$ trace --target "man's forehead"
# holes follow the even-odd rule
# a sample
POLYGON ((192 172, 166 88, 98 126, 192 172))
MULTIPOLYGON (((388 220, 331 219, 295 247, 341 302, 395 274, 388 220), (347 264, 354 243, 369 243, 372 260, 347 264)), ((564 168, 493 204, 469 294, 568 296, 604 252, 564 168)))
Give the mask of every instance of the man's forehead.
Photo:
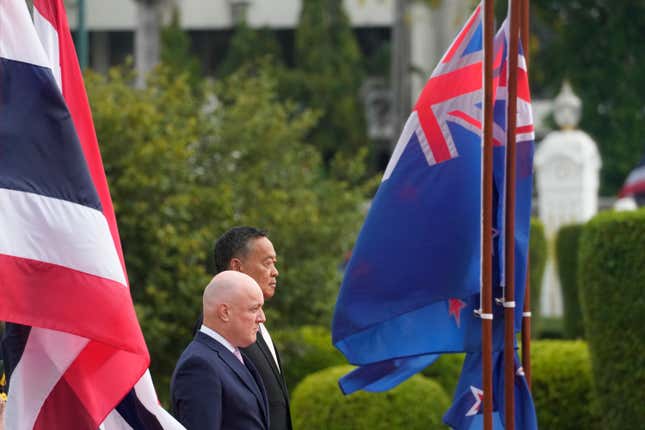
POLYGON ((257 290, 254 288, 247 291, 247 295, 246 300, 248 304, 254 306, 257 305, 261 305, 264 303, 264 299, 261 291, 259 287, 257 287, 257 290))
POLYGON ((276 253, 272 243, 267 237, 260 237, 256 238, 250 242, 250 247, 253 252, 261 253, 262 255, 271 256, 275 256, 276 253))

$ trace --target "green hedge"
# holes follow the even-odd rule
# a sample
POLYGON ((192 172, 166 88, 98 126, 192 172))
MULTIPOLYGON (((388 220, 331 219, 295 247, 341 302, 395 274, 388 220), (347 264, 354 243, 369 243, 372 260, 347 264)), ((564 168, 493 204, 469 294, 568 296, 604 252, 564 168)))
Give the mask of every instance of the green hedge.
POLYGON ((422 374, 437 381, 451 397, 454 393, 461 373, 465 354, 461 353, 462 354, 444 354, 434 363, 422 371, 422 374))
POLYGON ((416 375, 392 390, 382 393, 358 392, 345 397, 338 387, 338 379, 352 370, 352 366, 344 365, 323 370, 307 377, 298 385, 293 393, 291 402, 295 429, 306 430, 396 430, 400 429, 417 430, 447 429, 442 423, 442 417, 450 405, 449 397, 438 383, 430 379, 416 375))
POLYGON ((586 337, 589 343, 593 372, 606 429, 626 429, 645 424, 645 326, 643 320, 645 310, 645 210, 629 212, 611 212, 601 213, 585 225, 580 240, 579 248, 578 277, 586 337))
POLYGON ((531 301, 531 309, 532 313, 531 324, 531 332, 533 337, 537 337, 540 327, 540 296, 542 280, 546 263, 547 255, 547 244, 543 225, 538 219, 531 219, 529 252, 531 301))
POLYGON ((532 367, 532 392, 538 418, 539 428, 545 429, 572 430, 584 429, 589 430, 600 429, 596 400, 593 394, 591 368, 587 345, 584 341, 548 340, 532 341, 531 361, 532 367))
POLYGON ((579 297, 577 281, 577 262, 579 246, 579 241, 583 226, 579 225, 571 225, 562 227, 558 232, 556 240, 556 254, 557 268, 563 296, 564 312, 564 337, 572 339, 584 337, 584 330, 579 301, 579 297))
POLYGON ((301 326, 303 327, 272 331, 271 335, 278 348, 283 366, 285 379, 288 387, 292 389, 306 376, 317 371, 333 366, 347 363, 346 358, 331 344, 331 334, 327 328, 316 326, 301 326))
POLYGON ((565 339, 566 337, 564 334, 564 322, 562 317, 549 317, 542 316, 540 319, 539 332, 537 337, 540 339, 565 339))

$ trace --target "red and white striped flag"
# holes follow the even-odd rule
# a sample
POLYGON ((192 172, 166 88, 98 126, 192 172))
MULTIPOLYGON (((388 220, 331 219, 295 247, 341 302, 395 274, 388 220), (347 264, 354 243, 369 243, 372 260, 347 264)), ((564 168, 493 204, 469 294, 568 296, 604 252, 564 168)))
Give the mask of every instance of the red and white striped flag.
POLYGON ((14 430, 31 429, 97 429, 105 419, 104 429, 183 429, 158 403, 148 370, 150 359, 132 302, 114 213, 82 78, 61 0, 35 0, 33 24, 24 0, 0 0, 0 226, 0 319, 9 322, 3 346, 10 373, 5 428, 14 430))

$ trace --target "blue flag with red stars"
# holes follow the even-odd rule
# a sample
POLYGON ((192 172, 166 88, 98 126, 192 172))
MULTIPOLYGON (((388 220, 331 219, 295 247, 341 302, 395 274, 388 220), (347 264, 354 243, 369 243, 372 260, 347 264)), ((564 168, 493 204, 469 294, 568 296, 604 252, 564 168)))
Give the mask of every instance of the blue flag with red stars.
MULTIPOLYGON (((480 178, 466 183, 464 177, 472 168, 479 176, 482 172, 472 159, 468 165, 459 151, 456 157, 422 167, 417 162, 432 140, 432 127, 421 127, 424 133, 418 133, 421 116, 415 110, 406 124, 360 235, 341 288, 334 317, 333 342, 357 368, 338 382, 346 394, 357 390, 384 391, 395 386, 432 363, 443 353, 467 351, 467 361, 460 388, 455 395, 455 404, 446 419, 463 429, 455 417, 461 413, 469 427, 482 422, 479 413, 466 414, 473 406, 476 381, 466 385, 472 375, 481 375, 481 322, 472 312, 479 307, 481 228, 481 208, 479 204, 466 219, 446 201, 445 187, 451 191, 452 199, 481 202, 480 178), (462 255, 446 254, 455 247, 462 255), (459 172, 448 170, 451 165, 460 166, 459 172), (445 259, 435 258, 442 251, 446 252, 445 259), (465 227, 470 222, 478 223, 469 229, 465 227), (468 238, 463 236, 464 231, 471 231, 468 238), (452 235, 453 242, 445 238, 452 235)), ((531 204, 532 178, 533 131, 526 65, 522 55, 519 62, 518 87, 516 214, 515 248, 516 326, 519 331, 526 276, 531 204)), ((505 24, 495 40, 494 190, 493 271, 494 297, 502 297, 504 281, 504 193, 506 145, 507 25, 505 24)), ((478 39, 481 62, 481 32, 472 28, 482 23, 477 9, 455 40, 424 90, 434 92, 432 96, 422 94, 415 108, 420 111, 429 102, 432 114, 445 116, 436 120, 440 129, 450 131, 455 148, 481 143, 481 123, 471 120, 478 115, 467 116, 468 108, 460 109, 460 97, 453 98, 439 109, 432 103, 442 92, 433 86, 433 79, 442 79, 448 85, 455 85, 440 73, 447 58, 463 66, 467 62, 455 59, 455 55, 473 54, 473 38, 478 39)), ((523 377, 519 376, 518 409, 525 411, 521 422, 531 423, 534 411, 528 390, 522 392, 523 377)), ((498 355, 503 346, 503 309, 497 306, 494 310, 493 348, 498 355)), ((479 92, 474 106, 481 108, 482 100, 479 92)), ((472 157, 480 164, 481 151, 472 157)))
MULTIPOLYGON (((527 269, 532 188, 533 126, 526 64, 520 45, 517 76, 516 173, 515 192, 516 196, 514 241, 515 245, 515 333, 519 332, 521 325, 527 269)), ((505 182, 506 148, 508 53, 508 18, 495 38, 495 70, 494 157, 494 183, 496 206, 496 216, 494 223, 500 233, 497 237, 494 256, 494 297, 502 297, 504 281, 504 234, 505 212, 503 203, 505 182)), ((480 350, 467 352, 452 406, 444 417, 444 422, 455 430, 473 430, 483 428, 482 356, 480 350)), ((500 306, 494 308, 493 331, 493 429, 503 429, 504 395, 503 342, 503 312, 500 306)), ((515 425, 517 429, 530 430, 538 429, 534 406, 522 368, 516 354, 515 359, 515 425)))
MULTIPOLYGON (((467 353, 462 370, 462 374, 457 388, 455 398, 452 406, 444 417, 444 422, 452 428, 458 430, 477 430, 483 428, 483 405, 484 394, 482 388, 482 359, 480 351, 473 353, 467 353)), ((516 354, 515 359, 515 428, 525 430, 537 430, 537 420, 533 403, 522 368, 518 364, 518 358, 516 354)), ((493 429, 503 429, 504 395, 504 380, 503 351, 499 350, 493 353, 493 429)))
POLYGON ((479 326, 473 316, 473 296, 479 292, 481 280, 481 183, 483 96, 482 82, 483 38, 481 4, 476 9, 463 27, 429 79, 404 127, 358 238, 348 265, 337 301, 332 326, 333 343, 350 362, 362 367, 341 381, 341 387, 347 392, 364 388, 382 390, 400 382, 433 361, 435 354, 463 350, 471 327, 479 326))

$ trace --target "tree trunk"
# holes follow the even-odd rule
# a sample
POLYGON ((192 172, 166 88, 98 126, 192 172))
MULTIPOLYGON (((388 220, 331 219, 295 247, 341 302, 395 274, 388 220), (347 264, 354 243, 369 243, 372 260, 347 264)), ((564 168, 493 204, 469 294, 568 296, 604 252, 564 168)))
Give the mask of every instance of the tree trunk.
POLYGON ((393 150, 397 143, 398 139, 399 133, 405 123, 410 112, 411 105, 410 74, 410 31, 409 0, 396 0, 394 3, 394 19, 392 27, 391 72, 392 100, 392 115, 394 134, 390 149, 393 150))

